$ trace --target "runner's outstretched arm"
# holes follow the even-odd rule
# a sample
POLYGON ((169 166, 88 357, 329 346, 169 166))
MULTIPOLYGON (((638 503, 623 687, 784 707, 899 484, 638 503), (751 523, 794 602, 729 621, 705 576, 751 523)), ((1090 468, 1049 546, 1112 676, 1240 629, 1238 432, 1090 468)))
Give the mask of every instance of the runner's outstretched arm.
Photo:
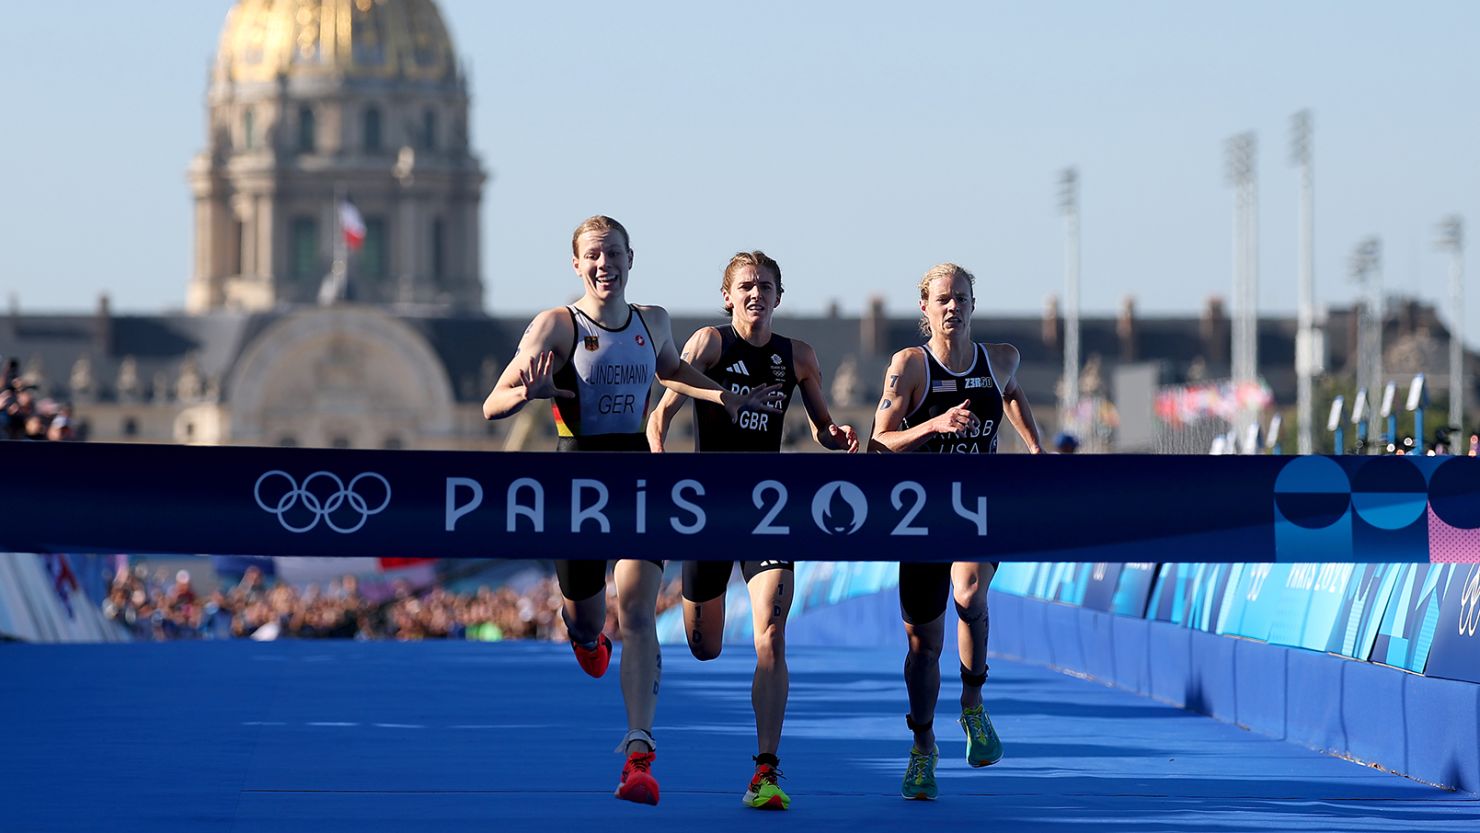
POLYGON ((690 397, 710 402, 724 407, 732 420, 737 419, 741 409, 767 413, 780 413, 780 385, 774 384, 756 387, 747 394, 738 394, 725 389, 680 357, 672 338, 670 316, 661 307, 647 306, 640 308, 656 344, 657 356, 657 377, 669 389, 690 397))
MULTIPOLYGON (((671 388, 665 387, 659 402, 649 417, 646 432, 651 452, 662 452, 665 448, 667 434, 673 420, 689 397, 671 388)), ((719 357, 721 342, 716 329, 712 327, 704 327, 694 333, 686 344, 680 358, 701 371, 709 369, 719 357)))
POLYGON ((570 358, 566 354, 574 338, 573 323, 568 311, 561 307, 546 310, 537 315, 523 335, 515 355, 504 370, 482 406, 485 419, 492 420, 510 417, 517 413, 531 400, 542 398, 566 398, 574 396, 573 392, 561 390, 554 386, 552 374, 570 358))

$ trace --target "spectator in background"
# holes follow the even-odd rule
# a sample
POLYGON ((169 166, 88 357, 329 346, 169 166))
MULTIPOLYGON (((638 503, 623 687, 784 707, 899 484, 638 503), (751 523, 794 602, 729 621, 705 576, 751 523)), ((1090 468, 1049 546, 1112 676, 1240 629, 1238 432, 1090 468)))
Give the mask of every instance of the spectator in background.
POLYGON ((73 427, 71 418, 72 410, 70 405, 64 404, 53 417, 48 428, 46 439, 53 441, 67 441, 75 438, 75 431, 73 427))
POLYGON ((81 439, 82 434, 74 418, 71 405, 50 399, 38 400, 37 387, 19 375, 17 363, 12 359, 6 364, 0 388, 0 439, 43 441, 65 441, 81 439))
MULTIPOLYGON (((396 640, 459 639, 495 641, 514 639, 562 640, 568 638, 560 615, 561 597, 554 577, 545 578, 522 593, 509 588, 480 587, 474 594, 456 594, 436 585, 418 592, 408 582, 397 581, 392 599, 374 604, 362 597, 357 580, 350 575, 321 589, 317 584, 301 589, 285 584, 270 586, 258 568, 249 567, 234 588, 211 594, 203 603, 187 571, 177 572, 171 585, 167 573, 150 582, 147 568, 141 566, 131 571, 125 566, 117 571, 102 607, 105 616, 123 625, 140 640, 235 638, 396 640)), ((661 593, 659 611, 679 603, 676 581, 661 593)), ((608 634, 619 634, 616 605, 609 606, 608 634)))

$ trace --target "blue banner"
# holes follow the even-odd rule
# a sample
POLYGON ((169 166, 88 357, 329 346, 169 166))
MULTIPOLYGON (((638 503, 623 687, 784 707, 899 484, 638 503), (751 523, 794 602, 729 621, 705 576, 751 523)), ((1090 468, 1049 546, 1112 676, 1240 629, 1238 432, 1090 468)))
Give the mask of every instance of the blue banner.
POLYGON ((1222 615, 1218 633, 1263 641, 1268 641, 1277 620, 1287 609, 1283 598, 1284 586, 1292 564, 1247 564, 1240 570, 1231 593, 1227 595, 1228 603, 1222 615))
POLYGON ((1342 609, 1346 591, 1354 572, 1354 564, 1316 564, 1291 564, 1280 595, 1280 611, 1276 614, 1268 639, 1272 643, 1321 651, 1325 650, 1342 609))
POLYGON ((1440 615, 1440 602, 1448 587, 1455 565, 1402 564, 1396 567, 1396 581, 1369 657, 1370 661, 1382 663, 1423 674, 1438 626, 1440 615))
MULTIPOLYGON (((610 559, 625 556, 734 560, 777 550, 797 559, 879 561, 1011 560, 1113 562, 1150 558, 1158 562, 1363 561, 1428 562, 1430 529, 1480 529, 1480 460, 1470 458, 1210 456, 827 454, 658 455, 378 451, 115 444, 15 443, 4 447, 9 468, 27 473, 0 483, 0 499, 10 520, 0 527, 0 549, 14 551, 610 559)), ((1446 544, 1446 557, 1480 556, 1471 546, 1446 544)))
POLYGON ((1126 565, 1118 563, 1108 563, 1100 562, 1088 565, 1089 575, 1082 594, 1080 604, 1087 609, 1110 613, 1114 606, 1114 600, 1120 577, 1126 565))
POLYGON ((1156 577, 1159 565, 1151 562, 1135 562, 1122 564, 1111 605, 1111 612, 1120 615, 1138 617, 1146 616, 1151 589, 1156 577))
POLYGON ((1375 639, 1398 575, 1397 565, 1387 563, 1356 565, 1353 575, 1348 580, 1335 616, 1325 650, 1355 659, 1367 660, 1370 656, 1375 639))
POLYGON ((1442 598, 1437 628, 1430 648, 1425 675, 1480 683, 1480 563, 1454 566, 1447 590, 1442 598))

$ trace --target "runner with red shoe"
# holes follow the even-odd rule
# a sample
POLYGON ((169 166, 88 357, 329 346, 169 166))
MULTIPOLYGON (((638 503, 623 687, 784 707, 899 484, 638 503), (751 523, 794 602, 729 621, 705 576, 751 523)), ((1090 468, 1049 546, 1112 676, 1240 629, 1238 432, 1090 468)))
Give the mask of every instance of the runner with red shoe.
MULTIPOLYGON (((740 394, 725 390, 681 359, 672 339, 670 317, 662 307, 627 303, 625 293, 633 258, 629 235, 620 223, 602 215, 585 220, 572 234, 573 268, 583 282, 584 294, 574 304, 542 310, 526 330, 516 352, 485 401, 482 412, 490 420, 511 417, 532 400, 551 399, 558 433, 558 451, 648 451, 643 428, 651 383, 655 378, 674 391, 722 407, 732 420, 743 411, 774 415, 780 386, 771 384, 740 394)), ((627 758, 616 794, 621 799, 656 805, 660 791, 651 771, 656 749, 652 733, 661 669, 655 610, 662 577, 662 561, 623 559, 615 567, 622 654, 620 679, 629 728, 618 748, 627 758)), ((564 600, 562 614, 579 664, 591 677, 603 676, 610 660, 613 643, 601 632, 606 620, 605 560, 556 561, 557 576, 564 600)))

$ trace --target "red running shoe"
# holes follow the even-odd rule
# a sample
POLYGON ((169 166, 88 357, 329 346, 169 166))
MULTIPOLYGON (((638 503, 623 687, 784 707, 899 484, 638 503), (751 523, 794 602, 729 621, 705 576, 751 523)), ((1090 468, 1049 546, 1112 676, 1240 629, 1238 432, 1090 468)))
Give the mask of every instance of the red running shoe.
POLYGON ((589 675, 596 678, 603 676, 609 665, 612 652, 612 643, 605 634, 600 634, 596 646, 588 649, 574 642, 571 643, 579 665, 589 675))
POLYGON ((655 756, 654 752, 630 753, 622 772, 621 781, 614 794, 620 799, 644 804, 657 805, 659 800, 659 785, 649 771, 655 756))

